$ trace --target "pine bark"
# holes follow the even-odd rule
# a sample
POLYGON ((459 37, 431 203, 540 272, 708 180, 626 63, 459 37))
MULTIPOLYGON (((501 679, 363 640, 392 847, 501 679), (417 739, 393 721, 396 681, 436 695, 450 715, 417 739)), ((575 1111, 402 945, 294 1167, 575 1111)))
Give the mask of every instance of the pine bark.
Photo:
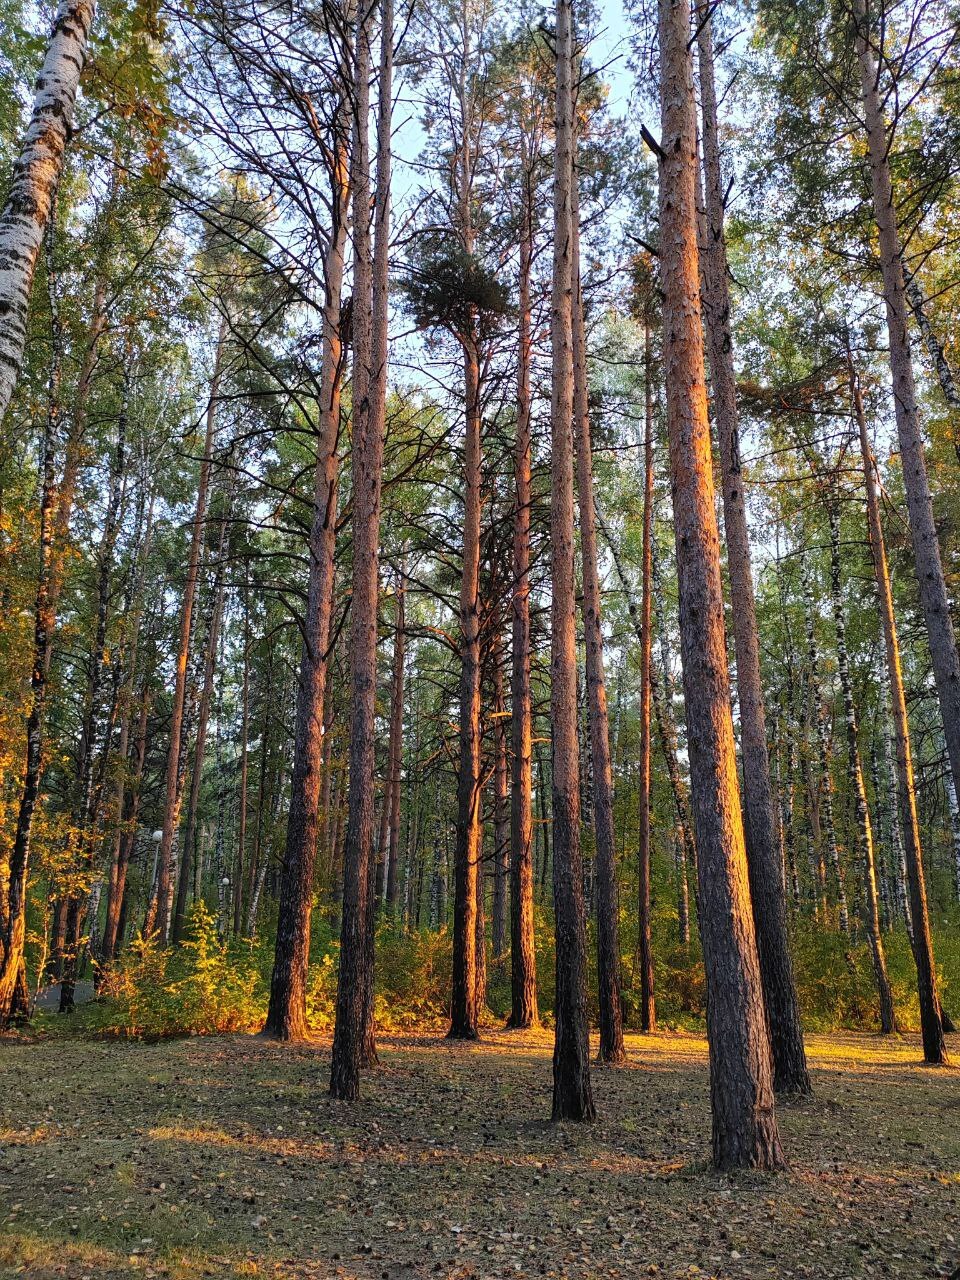
POLYGON ((572 0, 556 0, 556 132, 554 186, 554 244, 551 310, 552 381, 551 416, 551 577, 552 589, 551 682, 553 854, 556 949, 555 1047, 553 1061, 553 1120, 588 1121, 595 1117, 590 1077, 590 1054, 586 996, 585 922, 580 831, 579 767, 577 733, 577 664, 575 610, 574 480, 573 241, 571 182, 574 161, 572 71, 573 67, 572 0))
POLYGON ((182 605, 164 789, 164 803, 157 883, 148 905, 144 923, 144 936, 157 932, 162 946, 167 944, 174 864, 174 841, 179 820, 182 795, 180 760, 187 687, 187 672, 200 561, 211 475, 213 444, 228 325, 223 319, 219 328, 206 412, 205 434, 182 605))
POLYGON ((506 717, 502 645, 498 634, 493 651, 494 718, 493 723, 494 752, 494 877, 492 915, 492 955, 496 965, 502 961, 508 943, 509 900, 510 822, 510 799, 506 717))
POLYGON ((391 912, 396 912, 400 883, 399 874, 401 781, 403 758, 403 734, 406 646, 405 598, 407 580, 401 575, 396 596, 397 610, 394 645, 389 752, 388 793, 383 799, 388 822, 387 838, 384 843, 385 873, 385 900, 391 912))
POLYGON ((912 947, 917 970, 922 1036, 925 1061, 933 1065, 945 1065, 947 1061, 926 895, 910 736, 892 591, 880 513, 879 488, 868 436, 859 383, 851 367, 852 400, 858 427, 865 482, 869 536, 879 596, 894 725, 899 810, 908 881, 912 947))
MULTIPOLYGON (((97 603, 95 629, 88 661, 88 676, 79 753, 78 797, 75 809, 77 869, 80 874, 78 887, 70 894, 66 922, 66 932, 60 994, 60 1013, 71 1012, 74 1007, 75 986, 81 960, 82 934, 94 860, 100 788, 94 781, 94 765, 100 731, 100 706, 101 688, 108 658, 106 643, 114 554, 119 529, 126 456, 127 407, 126 389, 117 427, 117 437, 99 554, 96 597, 97 603)), ((111 730, 109 719, 103 735, 101 758, 105 758, 111 730)))
POLYGON ((707 1017, 710 1052, 714 1164, 719 1168, 748 1167, 771 1169, 783 1165, 775 1114, 770 1048, 752 914, 736 764, 726 649, 719 538, 716 520, 699 295, 696 197, 696 110, 690 50, 690 11, 686 0, 659 0, 659 38, 661 65, 660 265, 664 302, 664 374, 672 476, 680 606, 680 634, 700 890, 700 927, 707 981, 707 1017))
POLYGON ((833 494, 828 513, 831 539, 831 598, 836 635, 838 673, 843 700, 848 742, 848 776, 855 806, 857 841, 863 866, 865 897, 865 921, 869 939, 879 1000, 881 1031, 890 1035, 896 1030, 894 1005, 881 930, 873 835, 859 748, 859 728, 851 681, 846 640, 846 625, 843 606, 839 524, 835 503, 838 496, 833 494))
POLYGON ((380 521, 386 403, 387 357, 387 282, 389 219, 391 78, 393 29, 391 4, 386 0, 382 10, 380 100, 377 158, 376 229, 377 263, 372 260, 370 222, 369 85, 371 28, 377 6, 362 11, 358 19, 356 47, 354 150, 352 161, 354 272, 353 446, 351 463, 353 520, 353 586, 351 608, 351 728, 349 752, 348 817, 345 849, 340 961, 330 1089, 333 1096, 350 1101, 359 1098, 359 1068, 376 1063, 373 1017, 374 913, 375 909, 374 812, 380 521))
POLYGON ((602 611, 593 484, 593 467, 587 372, 584 303, 581 279, 578 174, 575 166, 571 176, 572 350, 574 365, 574 433, 583 591, 582 610, 585 644, 586 687, 590 741, 595 851, 598 985, 600 1036, 598 1059, 609 1064, 625 1061, 620 975, 619 912, 613 808, 613 784, 602 628, 602 611))
POLYGON ((889 159, 889 139, 880 96, 879 74, 872 46, 866 0, 852 0, 857 29, 856 46, 860 64, 863 116, 870 162, 874 216, 878 234, 895 412, 915 567, 954 786, 960 793, 960 664, 938 540, 918 410, 908 330, 908 309, 889 159))
POLYGON ((210 712, 214 690, 216 662, 222 617, 225 585, 224 579, 223 558, 227 525, 223 520, 220 530, 217 560, 204 655, 203 674, 197 717, 196 734, 173 920, 172 940, 176 945, 183 940, 187 918, 187 900, 192 885, 196 858, 197 822, 210 712))
POLYGON ((724 222, 725 214, 714 67, 712 11, 710 5, 701 5, 697 15, 703 138, 706 233, 702 268, 704 315, 709 353, 714 415, 720 451, 722 496, 736 665, 748 865, 754 922, 774 1064, 775 1091, 809 1095, 811 1091, 788 937, 784 881, 780 864, 767 741, 751 552, 742 470, 724 222))
POLYGON ((841 863, 836 831, 834 807, 834 783, 831 765, 831 746, 828 731, 828 714, 818 672, 819 663, 814 623, 814 600, 813 587, 805 556, 801 561, 802 587, 804 595, 804 615, 807 649, 807 673, 809 697, 809 713, 814 723, 819 785, 815 787, 816 810, 815 833, 819 850, 818 878, 824 895, 823 914, 826 919, 825 875, 823 852, 825 846, 836 884, 839 928, 842 933, 850 933, 849 912, 844 871, 841 863))
MULTIPOLYGON (((450 1038, 472 1040, 478 1039, 477 950, 477 880, 482 849, 481 796, 481 666, 479 576, 481 535, 482 425, 480 398, 480 360, 474 319, 460 337, 463 354, 465 431, 464 442, 463 562, 459 602, 461 673, 460 677, 459 754, 454 887, 453 959, 450 1038)), ((471 201, 473 164, 470 111, 464 89, 461 107, 462 128, 456 176, 459 230, 465 254, 473 253, 474 241, 471 201)))
POLYGON ((521 201, 517 417, 514 457, 515 491, 513 558, 511 709, 512 767, 510 785, 510 856, 511 1010, 507 1025, 514 1028, 531 1027, 538 1023, 533 912, 533 829, 530 577, 531 430, 531 366, 532 356, 531 285, 533 254, 533 169, 524 151, 521 201))
POLYGON ((341 301, 349 211, 347 148, 349 117, 348 92, 344 89, 334 126, 331 173, 333 222, 324 262, 323 340, 313 521, 310 534, 308 590, 296 701, 293 768, 283 862, 281 870, 277 929, 269 1005, 263 1033, 286 1041, 307 1037, 306 988, 310 938, 310 921, 318 831, 323 749, 323 719, 332 608, 339 463, 338 450, 342 373, 341 301))
MULTIPOLYGON (((644 489, 642 535, 642 579, 640 633, 640 717, 638 883, 638 952, 640 980, 640 1014, 642 1031, 653 1032, 656 1027, 653 956, 651 925, 651 730, 653 583, 652 543, 654 491, 653 445, 653 399, 651 338, 649 319, 644 324, 645 417, 644 438, 644 489)), ((689 943, 689 914, 680 928, 689 943)), ((682 888, 686 904, 686 865, 684 860, 682 888)))

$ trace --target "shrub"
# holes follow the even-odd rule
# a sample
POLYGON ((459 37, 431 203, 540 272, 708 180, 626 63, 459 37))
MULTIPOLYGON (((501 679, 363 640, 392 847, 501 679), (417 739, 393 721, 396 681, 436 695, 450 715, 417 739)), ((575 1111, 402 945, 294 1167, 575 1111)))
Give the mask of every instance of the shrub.
POLYGON ((100 993, 105 1002, 100 1013, 101 1029, 108 1033, 153 1039, 185 1034, 208 1034, 259 1029, 265 1013, 266 991, 253 947, 247 942, 220 939, 214 914, 201 902, 192 908, 187 939, 178 950, 160 950, 153 939, 136 938, 105 973, 100 993))

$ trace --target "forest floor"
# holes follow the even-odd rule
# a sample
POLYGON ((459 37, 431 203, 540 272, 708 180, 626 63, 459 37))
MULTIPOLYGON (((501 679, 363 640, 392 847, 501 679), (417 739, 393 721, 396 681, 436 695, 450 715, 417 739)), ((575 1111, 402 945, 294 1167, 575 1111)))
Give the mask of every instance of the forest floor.
POLYGON ((924 1069, 914 1037, 888 1042, 864 1034, 809 1038, 816 1100, 779 1108, 790 1171, 774 1176, 717 1174, 710 1169, 706 1042, 689 1035, 630 1036, 628 1066, 594 1071, 599 1122, 588 1126, 550 1125, 551 1035, 490 1031, 479 1045, 452 1044, 431 1035, 381 1038, 381 1068, 364 1076, 364 1101, 352 1107, 327 1096, 329 1042, 291 1047, 243 1036, 145 1043, 41 1039, 0 1040, 0 1275, 89 1278, 239 1276, 389 1280, 521 1277, 725 1277, 958 1277, 960 1273, 960 1071, 924 1069))

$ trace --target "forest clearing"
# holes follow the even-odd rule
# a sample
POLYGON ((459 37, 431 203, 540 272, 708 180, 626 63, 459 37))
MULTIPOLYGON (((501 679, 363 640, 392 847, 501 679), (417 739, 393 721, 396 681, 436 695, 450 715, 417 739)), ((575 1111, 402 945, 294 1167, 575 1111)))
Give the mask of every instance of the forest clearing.
POLYGON ((960 236, 960 2, 939 0, 63 0, 0 0, 0 1272, 35 1276, 552 1277, 960 1278, 960 236))
POLYGON ((951 1276, 960 1262, 960 1072, 943 1077, 921 1067, 917 1037, 895 1042, 862 1034, 811 1037, 807 1045, 816 1098, 780 1109, 791 1168, 774 1176, 710 1171, 706 1041, 686 1034, 628 1035, 628 1064, 594 1073, 600 1120, 592 1126, 552 1125, 544 1117, 553 1037, 544 1031, 489 1032, 480 1044, 466 1046, 428 1034, 382 1038, 381 1067, 368 1078, 363 1101, 354 1108, 326 1095, 329 1041, 282 1047, 254 1037, 192 1038, 151 1045, 53 1040, 0 1046, 0 1185, 8 1205, 0 1239, 2 1273, 39 1277, 226 1276, 401 1278, 600 1277, 834 1278, 951 1276), (52 1080, 66 1077, 77 1097, 77 1108, 65 1123, 50 1104, 52 1080))

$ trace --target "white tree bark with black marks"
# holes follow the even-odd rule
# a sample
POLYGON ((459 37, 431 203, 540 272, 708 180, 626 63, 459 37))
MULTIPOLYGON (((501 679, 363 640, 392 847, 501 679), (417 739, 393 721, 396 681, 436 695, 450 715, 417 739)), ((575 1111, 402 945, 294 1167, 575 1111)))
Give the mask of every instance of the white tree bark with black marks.
POLYGON ((13 173, 10 189, 0 220, 0 417, 2 421, 14 392, 24 357, 32 285, 45 229, 50 218, 70 135, 77 91, 86 56, 87 43, 95 12, 94 0, 63 0, 58 10, 40 76, 37 83, 31 118, 13 173))

